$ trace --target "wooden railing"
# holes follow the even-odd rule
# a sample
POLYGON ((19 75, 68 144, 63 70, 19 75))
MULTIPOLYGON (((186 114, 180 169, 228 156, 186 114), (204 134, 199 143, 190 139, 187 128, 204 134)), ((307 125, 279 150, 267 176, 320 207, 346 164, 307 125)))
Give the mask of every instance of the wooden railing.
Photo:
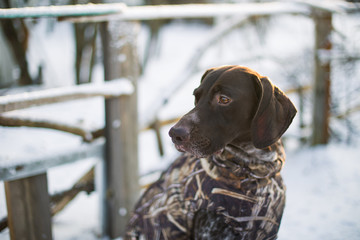
MULTIPOLYGON (((114 106, 106 107, 106 114, 107 118, 105 127, 106 137, 93 141, 89 138, 87 142, 69 149, 62 149, 63 151, 54 155, 38 156, 24 155, 23 159, 18 159, 14 162, 8 160, 5 164, 0 161, 0 180, 5 182, 6 197, 8 209, 8 217, 7 221, 10 229, 10 234, 12 239, 52 239, 50 213, 49 196, 47 188, 47 175, 46 173, 49 168, 81 160, 92 158, 98 159, 106 164, 113 166, 115 162, 125 162, 122 158, 116 154, 111 156, 106 154, 105 149, 109 151, 116 151, 126 140, 124 135, 119 133, 120 125, 115 126, 114 121, 119 123, 124 116, 130 114, 126 109, 119 109, 120 104, 130 98, 134 91, 134 87, 130 80, 124 79, 106 82, 103 84, 90 84, 75 86, 68 88, 60 88, 6 96, 0 97, 0 111, 5 117, 7 111, 22 109, 30 107, 98 96, 104 97, 106 101, 111 101, 114 106)), ((133 177, 125 176, 129 179, 133 178, 136 185, 137 183, 137 168, 129 169, 131 168, 117 168, 120 174, 125 174, 120 171, 127 171, 127 174, 133 174, 133 177)), ((126 183, 122 182, 111 183, 112 179, 105 179, 104 176, 103 182, 108 185, 112 184, 121 189, 126 187, 126 183)), ((125 194, 137 196, 139 189, 135 187, 125 194)), ((110 199, 104 199, 104 207, 110 199)), ((125 206, 126 206, 124 201, 116 203, 125 206)), ((56 129, 52 125, 48 128, 56 129)), ((132 127, 130 123, 126 128, 132 127)))

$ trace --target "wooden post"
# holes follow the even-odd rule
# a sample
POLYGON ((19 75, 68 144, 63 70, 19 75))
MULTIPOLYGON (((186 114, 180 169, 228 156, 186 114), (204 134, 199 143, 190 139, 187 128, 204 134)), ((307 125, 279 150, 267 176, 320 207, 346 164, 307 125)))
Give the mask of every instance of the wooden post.
POLYGON ((12 240, 45 240, 52 239, 51 220, 48 190, 46 173, 22 179, 11 181, 6 181, 5 184, 6 197, 8 213, 8 224, 10 231, 10 236, 12 240))
POLYGON ((330 106, 330 102, 331 64, 330 66, 331 58, 331 51, 332 45, 331 41, 332 21, 332 14, 326 11, 316 10, 314 19, 315 23, 315 62, 314 77, 313 120, 313 131, 311 145, 325 144, 328 143, 329 137, 329 128, 330 106))
POLYGON ((105 80, 110 80, 120 78, 126 78, 132 81, 135 91, 131 96, 122 96, 118 98, 109 99, 105 100, 106 122, 105 137, 106 135, 106 143, 104 173, 105 182, 104 185, 105 194, 103 216, 103 234, 112 238, 116 238, 124 235, 126 225, 128 221, 129 214, 137 200, 139 191, 138 174, 138 128, 137 105, 137 79, 139 75, 139 65, 135 46, 136 38, 136 34, 139 27, 137 23, 123 22, 109 22, 102 25, 102 34, 104 53, 104 58, 105 80))

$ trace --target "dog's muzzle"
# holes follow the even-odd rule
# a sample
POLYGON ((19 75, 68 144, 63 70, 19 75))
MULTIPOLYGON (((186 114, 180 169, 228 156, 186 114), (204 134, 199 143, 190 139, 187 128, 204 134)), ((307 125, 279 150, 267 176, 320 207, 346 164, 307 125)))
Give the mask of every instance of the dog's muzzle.
POLYGON ((198 157, 204 157, 213 153, 210 151, 211 140, 206 137, 200 134, 197 128, 191 128, 191 129, 186 126, 182 126, 177 124, 169 130, 169 134, 177 150, 181 152, 187 152, 192 154, 198 157))

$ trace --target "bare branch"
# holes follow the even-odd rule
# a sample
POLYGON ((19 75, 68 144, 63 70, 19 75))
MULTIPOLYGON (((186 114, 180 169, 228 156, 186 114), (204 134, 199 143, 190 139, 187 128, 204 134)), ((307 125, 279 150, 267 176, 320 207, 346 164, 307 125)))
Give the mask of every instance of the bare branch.
POLYGON ((51 212, 52 216, 56 215, 59 212, 69 203, 76 197, 76 195, 82 191, 89 193, 95 190, 94 183, 94 167, 93 167, 87 172, 73 185, 71 189, 58 193, 55 194, 51 196, 50 202, 52 206, 51 208, 51 212))
POLYGON ((341 114, 339 114, 335 116, 334 117, 338 119, 344 119, 350 115, 350 114, 360 111, 360 104, 356 106, 347 110, 347 111, 341 114))
POLYGON ((0 125, 10 127, 18 127, 22 126, 31 127, 45 128, 57 130, 74 134, 82 137, 85 142, 90 142, 97 138, 98 138, 104 135, 104 133, 103 129, 99 129, 91 131, 86 130, 82 128, 68 125, 49 121, 47 120, 36 120, 24 118, 16 117, 12 117, 1 115, 0 116, 0 125))

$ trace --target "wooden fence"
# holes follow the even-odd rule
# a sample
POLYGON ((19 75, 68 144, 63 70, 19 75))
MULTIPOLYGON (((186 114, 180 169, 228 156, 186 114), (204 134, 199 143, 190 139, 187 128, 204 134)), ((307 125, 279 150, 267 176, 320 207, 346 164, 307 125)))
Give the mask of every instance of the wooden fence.
MULTIPOLYGON (((8 212, 8 223, 11 239, 52 239, 49 198, 47 187, 47 180, 46 173, 49 168, 60 165, 88 158, 104 159, 104 177, 102 181, 107 192, 102 193, 103 199, 103 214, 110 212, 118 212, 119 208, 130 209, 137 196, 139 190, 138 186, 136 150, 137 143, 127 141, 137 136, 137 124, 128 118, 134 118, 132 109, 122 107, 134 97, 135 89, 131 81, 127 79, 112 80, 102 85, 81 85, 70 88, 52 89, 22 94, 5 96, 0 98, 0 113, 9 110, 23 109, 31 106, 47 104, 97 96, 105 97, 106 120, 105 129, 106 141, 97 140, 87 143, 51 157, 25 159, 4 165, 0 164, 0 180, 5 181, 5 187, 8 212), (129 136, 123 133, 129 130, 133 126, 135 132, 129 136), (128 150, 126 144, 136 149, 128 150), (131 161, 130 166, 126 166, 126 161, 131 161), (113 192, 118 195, 109 195, 108 192, 113 192), (134 155, 124 157, 125 153, 134 155)), ((127 221, 126 216, 111 216, 103 216, 104 222, 102 226, 105 235, 120 235, 127 221), (118 228, 114 230, 109 228, 108 222, 115 222, 118 228)))
MULTIPOLYGON (((67 96, 64 90, 60 91, 58 100, 53 97, 54 93, 38 92, 33 94, 37 96, 28 98, 5 96, 0 98, 0 117, 3 112, 54 101, 61 101, 98 95, 105 97, 105 113, 106 117, 105 126, 105 143, 98 142, 88 143, 82 149, 49 159, 38 159, 29 164, 0 167, 0 180, 5 181, 6 196, 8 209, 8 219, 11 239, 52 239, 51 225, 47 187, 46 172, 50 167, 92 156, 104 159, 104 168, 103 177, 104 191, 102 195, 103 210, 102 215, 103 234, 112 238, 120 237, 124 232, 128 215, 139 193, 137 170, 138 170, 137 141, 138 130, 137 103, 137 79, 139 75, 139 65, 134 44, 138 21, 166 18, 195 18, 229 16, 236 16, 244 19, 253 16, 265 16, 279 14, 300 14, 314 19, 316 31, 314 56, 315 60, 314 87, 314 120, 313 144, 323 143, 327 142, 328 134, 330 67, 330 60, 321 59, 320 53, 326 52, 331 54, 331 45, 329 35, 331 31, 331 14, 336 13, 344 13, 354 10, 353 6, 343 1, 320 2, 302 1, 289 2, 193 5, 163 6, 150 6, 128 7, 123 4, 107 4, 25 8, 19 9, 0 9, 0 18, 24 18, 53 17, 74 22, 93 21, 102 22, 101 31, 104 49, 104 63, 106 87, 116 79, 123 78, 134 88, 130 91, 113 93, 109 89, 98 92, 91 90, 81 90, 82 87, 72 87, 67 96), (121 61, 119 55, 126 56, 126 61, 121 61), (124 43, 120 49, 116 43, 120 41, 124 43), (47 96, 48 100, 44 101, 47 96)), ((159 110, 167 101, 178 87, 183 83, 184 79, 178 79, 169 89, 169 93, 163 95, 147 115, 142 126, 151 125, 156 119, 156 115, 159 110)), ((96 85, 89 87, 97 89, 96 85)), ((191 71, 197 71, 196 67, 191 71)))

